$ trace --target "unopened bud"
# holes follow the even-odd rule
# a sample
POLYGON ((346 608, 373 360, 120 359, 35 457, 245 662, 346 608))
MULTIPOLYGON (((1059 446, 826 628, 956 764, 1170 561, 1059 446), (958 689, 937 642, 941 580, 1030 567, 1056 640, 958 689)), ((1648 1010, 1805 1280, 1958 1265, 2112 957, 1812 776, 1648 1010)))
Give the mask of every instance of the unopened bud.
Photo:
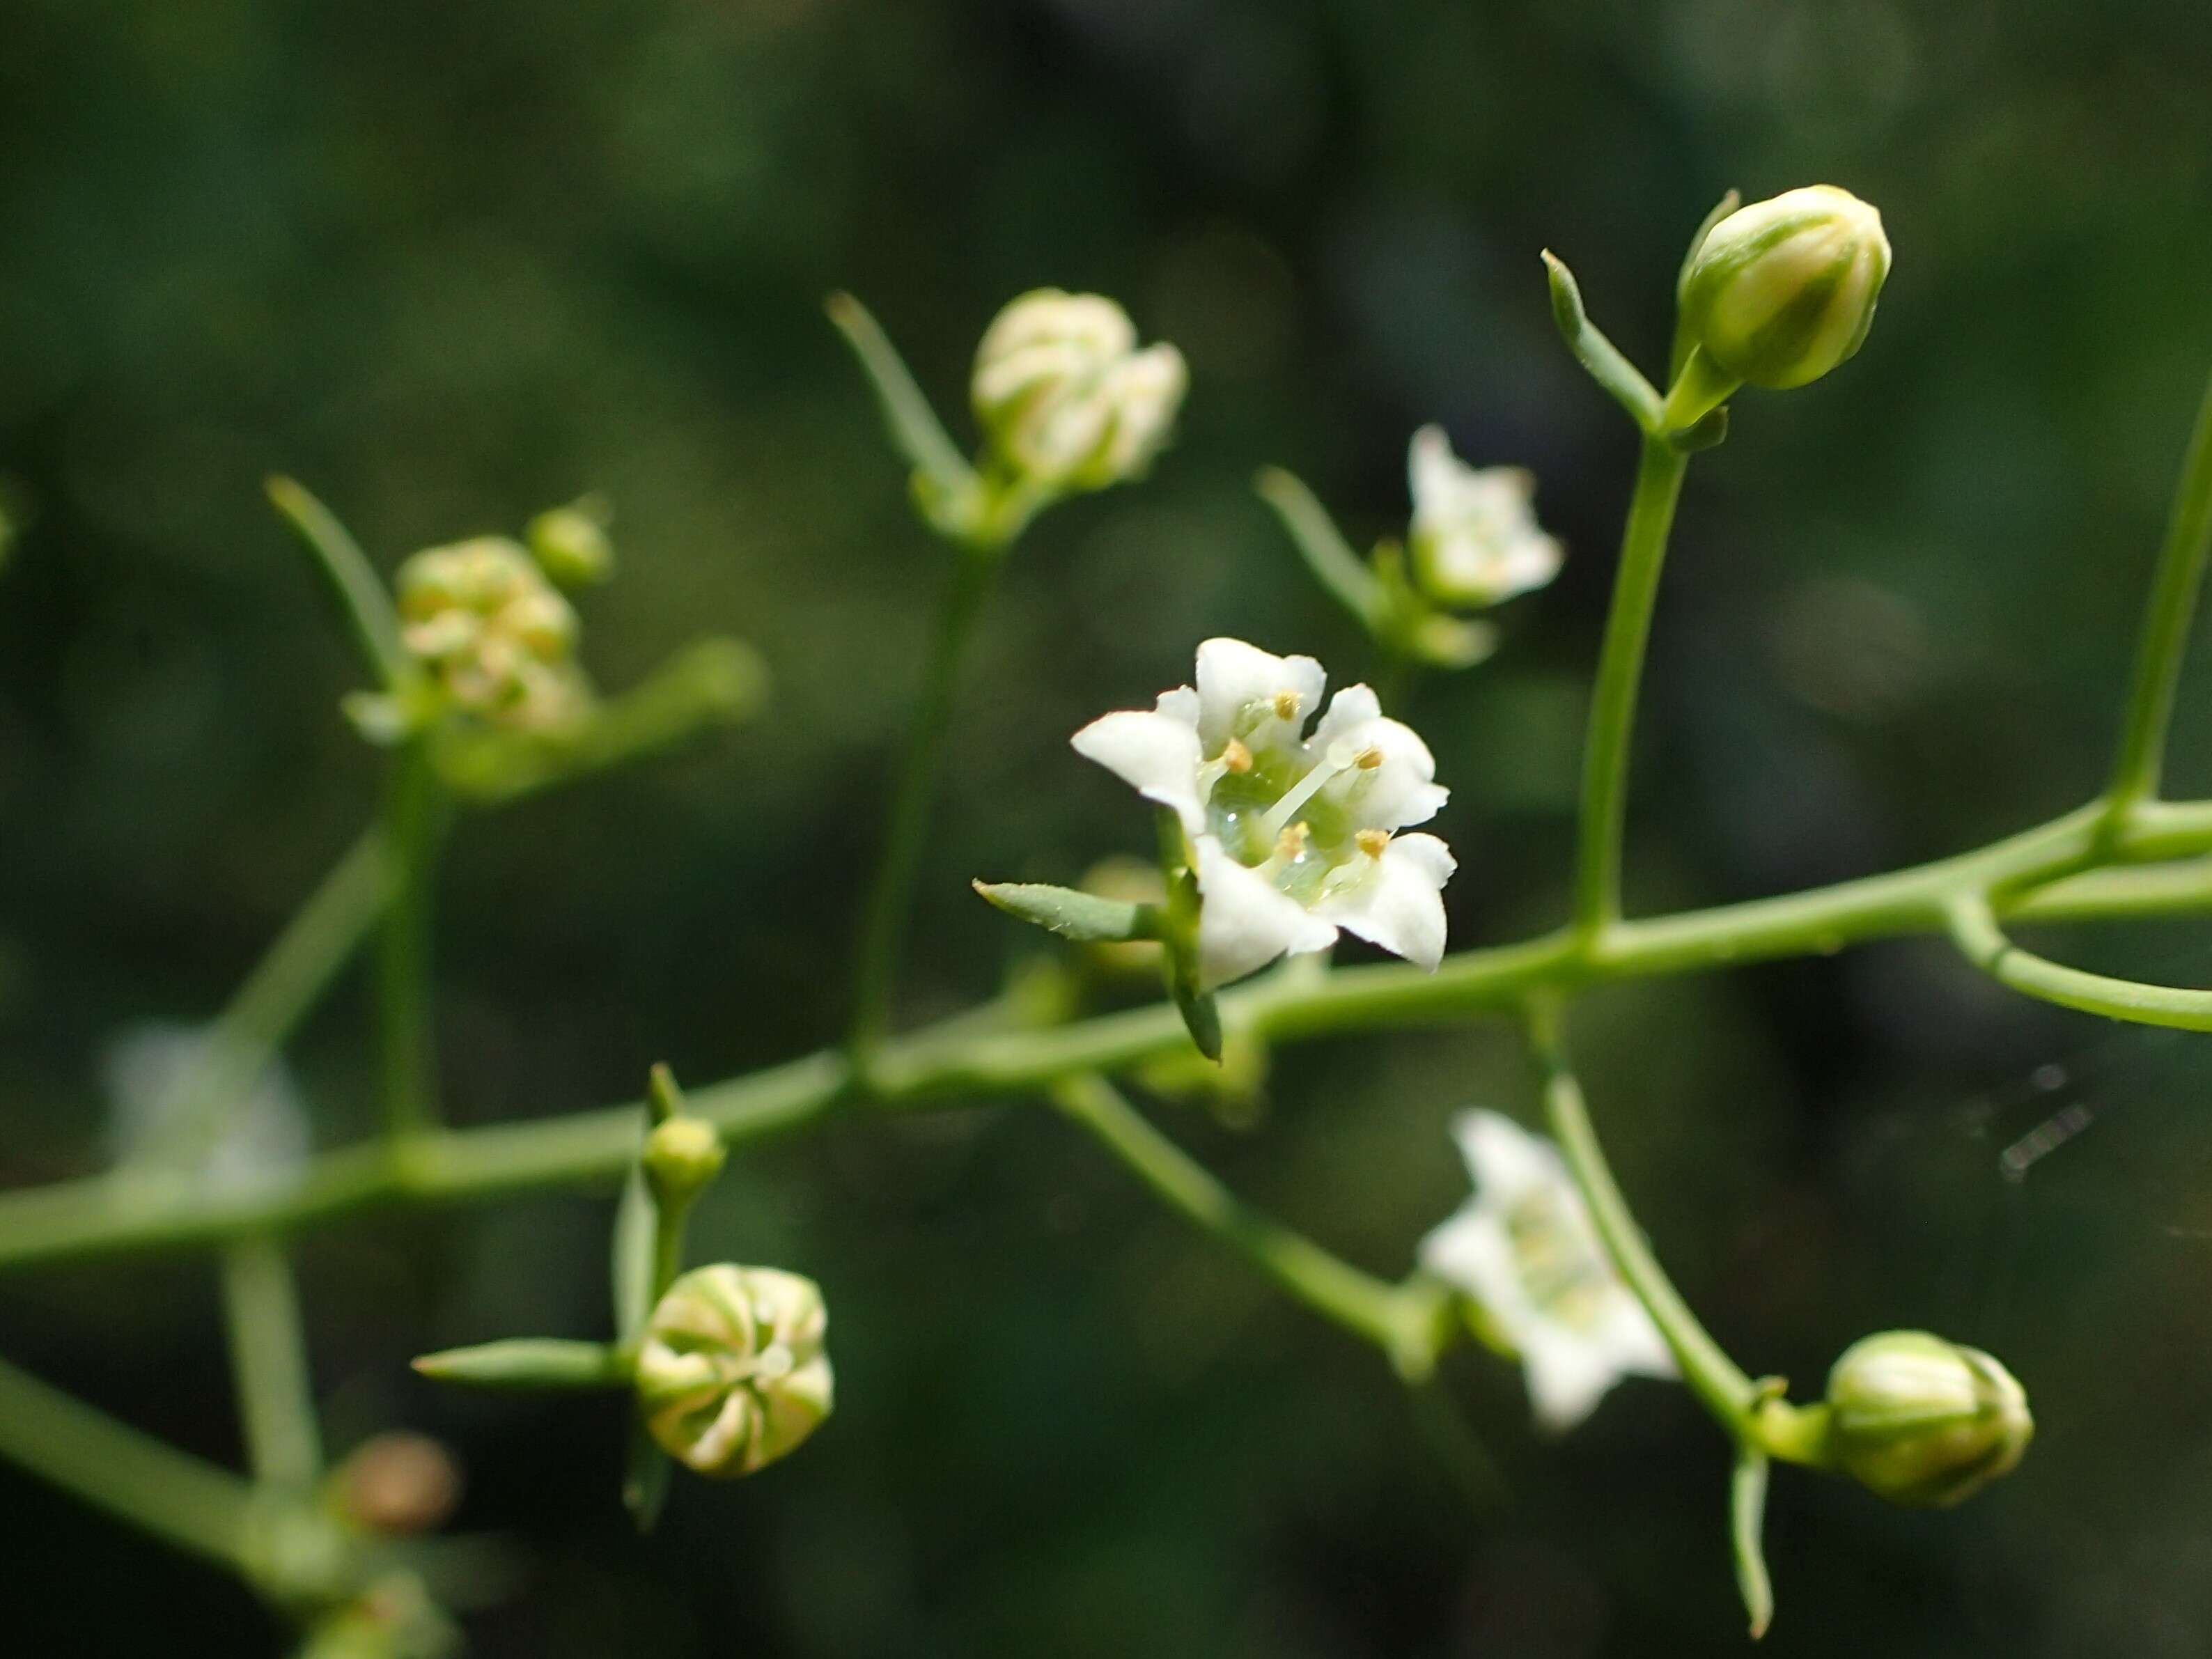
POLYGON ((2034 1431, 2024 1390, 2006 1368, 1990 1354, 1918 1331, 1891 1331, 1863 1338, 1840 1355, 1831 1372, 1827 1392, 1829 1451, 1835 1464, 1880 1496, 1905 1505, 1946 1507, 1960 1502, 2017 1465, 2034 1431))
POLYGON ((972 382, 975 412, 1000 455, 1018 475, 1060 489, 1097 489, 1142 474, 1166 441, 1187 386, 1187 368, 1176 348, 1162 343, 1139 351, 1133 326, 1120 305, 1102 296, 1038 289, 1012 301, 991 325, 979 347, 972 382))
POLYGON ((543 730, 574 720, 589 706, 590 690, 573 660, 578 631, 575 613, 520 544, 504 538, 483 537, 417 553, 401 566, 397 584, 403 643, 425 668, 444 706, 514 729, 543 730))
POLYGON ((678 1277, 656 1305, 647 1325, 635 1369, 639 1411, 653 1439, 672 1456, 701 1474, 726 1478, 750 1474, 796 1449, 829 1414, 833 1406, 833 1373, 823 1346, 827 1313, 817 1285, 810 1279, 785 1271, 724 1265, 698 1268, 678 1277))
POLYGON ((647 1139, 640 1160, 656 1201, 664 1207, 686 1205, 717 1177, 725 1163, 726 1152, 714 1127, 701 1118, 680 1115, 671 1117, 655 1126, 647 1139))
POLYGON ((1892 258, 1879 211, 1847 191, 1827 185, 1793 190, 1740 209, 1713 226, 1685 271, 1680 293, 1682 325, 1715 368, 1739 381, 1777 390, 1802 386, 1825 374, 1856 354, 1869 331, 1892 258))
POLYGON ((603 583, 613 574, 616 554, 608 532, 610 514, 603 498, 589 495, 577 501, 539 514, 526 526, 525 534, 529 550, 547 575, 563 587, 603 583))
POLYGON ((434 1530, 450 1516, 459 1497, 460 1477, 453 1458, 439 1443, 417 1432, 395 1431, 375 1436, 350 1454, 331 1475, 331 1492, 341 1514, 360 1528, 385 1536, 407 1536, 434 1530))

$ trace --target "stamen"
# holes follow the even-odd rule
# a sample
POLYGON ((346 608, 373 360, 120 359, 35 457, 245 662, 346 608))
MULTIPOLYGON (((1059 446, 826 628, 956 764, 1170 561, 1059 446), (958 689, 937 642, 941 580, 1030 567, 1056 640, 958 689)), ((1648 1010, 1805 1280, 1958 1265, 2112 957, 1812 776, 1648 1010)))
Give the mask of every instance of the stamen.
POLYGON ((1272 700, 1273 711, 1278 719, 1287 722, 1295 719, 1300 711, 1300 698, 1295 691, 1285 689, 1276 693, 1272 700))
POLYGON ((1276 848, 1276 856, 1286 862, 1293 862, 1305 854, 1310 840, 1311 832, 1310 824, 1302 820, 1291 825, 1283 831, 1276 848))
POLYGON ((1356 833, 1355 841, 1359 851, 1370 858, 1379 858, 1389 843, 1392 836, 1389 830, 1370 828, 1360 830, 1356 833))
POLYGON ((1360 751, 1355 757, 1354 763, 1360 769, 1372 771, 1381 767, 1385 758, 1380 747, 1370 746, 1360 751))
POLYGON ((1254 757, 1250 750, 1240 740, 1232 737, 1228 741, 1220 757, 1220 763, 1228 773, 1242 775, 1250 771, 1254 764, 1254 757))
POLYGON ((1277 835, 1329 780, 1344 769, 1344 763, 1332 757, 1316 764, 1306 776, 1285 793, 1261 821, 1262 830, 1270 835, 1277 835))

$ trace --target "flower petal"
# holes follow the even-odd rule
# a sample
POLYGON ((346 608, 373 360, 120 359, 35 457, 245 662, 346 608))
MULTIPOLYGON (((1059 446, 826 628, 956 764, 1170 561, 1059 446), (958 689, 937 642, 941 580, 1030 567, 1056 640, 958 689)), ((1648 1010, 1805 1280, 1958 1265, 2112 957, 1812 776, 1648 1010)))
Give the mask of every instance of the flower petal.
POLYGON ((1531 1190, 1571 1188, 1571 1176, 1553 1142, 1531 1133, 1502 1113, 1480 1109, 1459 1113, 1450 1128, 1481 1200, 1507 1206, 1531 1190))
POLYGON ((1337 927, 1306 910, 1255 872, 1237 862, 1211 834, 1194 838, 1201 901, 1199 937, 1200 979, 1203 988, 1212 989, 1254 972, 1281 956, 1325 950, 1335 942, 1337 927))
POLYGON ((1316 659, 1304 656, 1279 657, 1235 638, 1216 637, 1202 642, 1197 651, 1195 679, 1201 709, 1199 727, 1204 754, 1214 757, 1232 735, 1254 746, 1297 743, 1312 714, 1319 708, 1327 677, 1316 659), (1290 692, 1295 712, 1288 721, 1275 719, 1271 705, 1284 692, 1290 692))
POLYGON ((1204 805, 1198 786, 1199 739, 1195 724, 1196 695, 1186 687, 1163 694, 1153 711, 1117 711, 1101 717, 1075 733, 1070 742, 1078 753, 1114 772, 1146 797, 1175 811, 1188 832, 1195 836, 1205 828, 1204 805))
POLYGON ((1418 833, 1395 837, 1363 874, 1349 884, 1326 894, 1315 907, 1315 914, 1393 953, 1433 971, 1440 963, 1446 940, 1446 922, 1440 891, 1456 866, 1445 843, 1433 836, 1418 833))
POLYGON ((1310 746, 1334 764, 1346 765, 1359 753, 1372 750, 1381 763, 1347 774, 1338 787, 1355 827, 1395 830, 1424 822, 1435 816, 1449 799, 1449 791, 1434 783, 1435 761, 1425 744, 1408 726, 1382 715, 1375 693, 1364 684, 1347 687, 1335 695, 1313 735, 1310 746))

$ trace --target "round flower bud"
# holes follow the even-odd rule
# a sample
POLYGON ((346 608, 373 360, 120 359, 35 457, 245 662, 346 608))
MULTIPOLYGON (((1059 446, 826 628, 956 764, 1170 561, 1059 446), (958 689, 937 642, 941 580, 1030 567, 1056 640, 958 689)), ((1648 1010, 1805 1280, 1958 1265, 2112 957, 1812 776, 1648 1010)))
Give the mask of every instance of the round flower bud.
POLYGON ((564 587, 605 582, 613 573, 616 556, 607 529, 609 514, 603 500, 587 496, 581 501, 539 514, 528 523, 525 534, 529 550, 549 577, 564 587))
POLYGON ((1137 350, 1135 330, 1120 305, 1102 296, 1040 289, 1012 301, 990 325, 979 347, 970 391, 977 417, 1002 459, 1017 473, 1059 489, 1096 489, 1140 475, 1165 442, 1187 386, 1187 367, 1175 346, 1163 343, 1137 350))
POLYGON ((1958 1503, 2018 1464, 2034 1429, 2023 1389, 2001 1363, 1985 1352, 1917 1331, 1892 1331, 1863 1338, 1846 1350, 1832 1370, 1827 1391, 1829 1449, 1835 1464, 1877 1494, 1904 1505, 1947 1507, 1958 1503))
POLYGON ((1856 353, 1868 331, 1892 258, 1879 211, 1847 191, 1825 185, 1792 190, 1736 210, 1714 225, 1691 260, 1681 285, 1681 317, 1689 335, 1718 368, 1741 382, 1778 390, 1802 386, 1822 376, 1856 353))
POLYGON ((485 537, 416 553, 401 567, 396 583, 403 643, 427 670, 449 707, 511 727, 540 731, 575 718, 588 701, 588 690, 573 660, 577 635, 576 615, 520 545, 503 538, 485 537))
POLYGON ((373 1437, 350 1454, 331 1475, 331 1486, 340 1513, 356 1527, 383 1536, 408 1536, 429 1531, 441 1525, 459 1503, 461 1477, 451 1455, 438 1442, 418 1433, 392 1431, 373 1437))
POLYGON ((713 1126, 701 1118, 678 1115, 657 1124, 647 1139, 641 1160, 648 1183, 657 1201, 664 1206, 686 1204, 714 1180, 723 1166, 726 1154, 713 1126))
POLYGON ((833 1409, 833 1376, 823 1346, 826 1313, 818 1287, 811 1279, 781 1270, 722 1265, 696 1269, 676 1279, 647 1321, 635 1370, 639 1409, 653 1437, 670 1455, 701 1474, 726 1478, 748 1474, 796 1449, 833 1409))

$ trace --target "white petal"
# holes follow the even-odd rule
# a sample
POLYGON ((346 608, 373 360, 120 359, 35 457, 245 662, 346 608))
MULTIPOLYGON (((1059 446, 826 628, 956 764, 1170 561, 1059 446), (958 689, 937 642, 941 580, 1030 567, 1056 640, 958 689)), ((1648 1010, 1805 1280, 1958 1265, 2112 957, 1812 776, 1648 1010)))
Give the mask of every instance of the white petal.
POLYGON ((1238 639, 1218 637, 1203 641, 1198 648, 1195 679, 1201 706, 1200 732, 1205 755, 1216 756, 1231 735, 1252 741, 1255 705, 1264 709, 1285 690, 1295 699, 1296 713, 1287 723, 1266 715, 1257 733, 1264 743, 1281 738, 1295 743, 1320 703, 1327 677, 1317 660, 1305 656, 1278 657, 1238 639))
POLYGON ((1674 1356, 1642 1304, 1623 1283, 1615 1296, 1608 1297, 1605 1314, 1589 1339, 1602 1348, 1612 1368, 1621 1375, 1633 1374, 1662 1379, 1673 1379, 1680 1375, 1674 1356))
POLYGON ((1586 1419, 1620 1376, 1603 1349, 1559 1327, 1540 1327, 1522 1346, 1524 1376, 1534 1413, 1542 1427, 1553 1433, 1565 1432, 1586 1419))
POLYGON ((1518 1348, 1522 1334, 1533 1313, 1520 1279, 1518 1264, 1498 1210, 1481 1200, 1471 1200, 1424 1237, 1419 1248, 1419 1259, 1425 1271, 1459 1289, 1488 1312, 1502 1336, 1518 1348))
POLYGON ((1114 772, 1146 797, 1175 811, 1188 832, 1197 836, 1205 827, 1204 806, 1198 787, 1199 737, 1192 719, 1197 698, 1187 687, 1163 694, 1153 711, 1119 711, 1106 714, 1076 732, 1070 742, 1078 753, 1114 772))
POLYGON ((1194 837, 1201 899, 1199 940, 1201 984, 1208 990, 1244 976, 1282 956, 1328 949, 1336 939, 1337 928, 1308 912, 1255 872, 1235 861, 1211 835, 1194 837))
POLYGON ((1439 425, 1425 425, 1414 433, 1408 453, 1408 483, 1417 522, 1428 520, 1451 496, 1459 474, 1466 470, 1452 451, 1447 434, 1439 425))
POLYGON ((1575 1208, 1580 1209, 1580 1200, 1561 1155, 1549 1139, 1530 1133, 1509 1117, 1491 1109, 1473 1109, 1456 1115, 1451 1129, 1481 1202, 1508 1207, 1533 1189, 1553 1189, 1571 1199, 1575 1208))
POLYGON ((1446 804, 1449 792, 1434 783, 1435 761, 1425 742, 1408 726, 1381 715, 1374 693, 1363 684, 1340 690, 1314 733, 1311 745, 1335 764, 1348 764, 1355 755, 1372 750, 1381 763, 1346 775, 1338 786, 1355 827, 1395 830, 1429 820, 1446 804))
POLYGON ((1395 837, 1358 880, 1327 894, 1315 907, 1315 912, 1371 943, 1433 971, 1441 961, 1446 940, 1446 923, 1440 890, 1456 866, 1446 844, 1433 836, 1417 833, 1395 837))

